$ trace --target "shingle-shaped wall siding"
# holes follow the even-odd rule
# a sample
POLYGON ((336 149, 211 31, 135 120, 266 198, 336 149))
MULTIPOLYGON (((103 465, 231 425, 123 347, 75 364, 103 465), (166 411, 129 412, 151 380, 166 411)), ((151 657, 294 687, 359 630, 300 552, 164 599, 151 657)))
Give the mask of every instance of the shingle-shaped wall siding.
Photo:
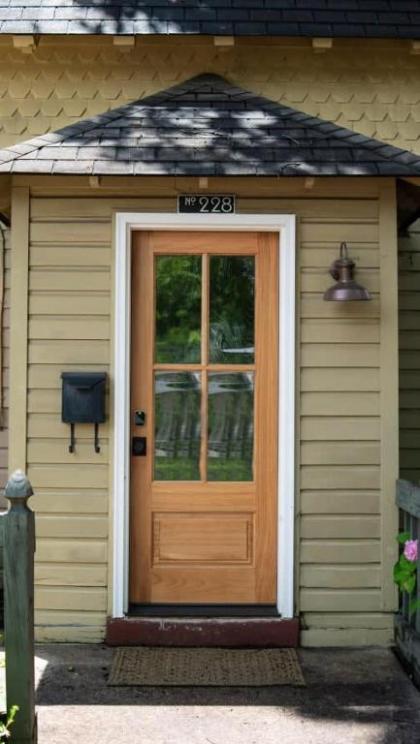
POLYGON ((420 151, 420 56, 409 54, 409 45, 402 42, 360 42, 338 41, 332 51, 316 55, 305 40, 295 43, 239 42, 231 51, 220 51, 208 40, 183 39, 182 48, 176 40, 138 41, 134 51, 123 53, 118 51, 109 39, 74 42, 69 40, 42 40, 34 54, 26 55, 12 48, 12 42, 2 38, 0 42, 0 147, 6 147, 39 134, 54 130, 155 92, 204 72, 215 72, 228 78, 231 82, 298 109, 408 150, 420 151))

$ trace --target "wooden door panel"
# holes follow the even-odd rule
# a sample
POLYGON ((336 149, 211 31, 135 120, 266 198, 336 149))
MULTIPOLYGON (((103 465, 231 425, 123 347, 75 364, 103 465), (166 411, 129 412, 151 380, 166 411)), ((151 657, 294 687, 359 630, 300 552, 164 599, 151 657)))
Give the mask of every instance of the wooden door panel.
POLYGON ((274 603, 276 598, 278 319, 278 255, 277 236, 266 233, 236 233, 171 232, 136 232, 133 237, 132 292, 132 362, 131 409, 146 411, 145 425, 138 429, 133 422, 131 435, 147 437, 147 457, 132 457, 131 468, 130 542, 130 599, 132 603, 200 603, 241 604, 274 603), (200 351, 194 362, 173 360, 155 361, 156 287, 157 261, 166 261, 165 256, 199 256, 201 290, 200 351), (241 257, 254 269, 254 345, 241 350, 239 342, 224 342, 223 361, 211 361, 209 337, 220 327, 211 325, 210 310, 212 256, 221 256, 217 260, 222 268, 233 263, 226 257, 235 256, 235 267, 242 264, 241 257), (184 393, 185 380, 189 381, 199 435, 186 443, 181 439, 180 450, 194 453, 196 465, 188 469, 190 480, 154 480, 155 473, 160 478, 180 477, 179 462, 186 467, 176 447, 172 457, 167 438, 175 425, 182 432, 191 425, 182 412, 190 406, 184 393), (240 433, 239 445, 224 445, 226 433, 217 433, 228 409, 234 417, 225 419, 240 433), (155 431, 159 419, 155 402, 155 378, 159 396, 163 394, 165 429, 155 431), (250 363, 236 360, 253 352, 250 363), (251 445, 252 461, 246 453, 251 445), (175 424, 170 416, 176 410, 175 424))
POLYGON ((253 558, 253 515, 248 513, 222 514, 215 512, 196 513, 156 512, 153 515, 153 565, 181 563, 192 563, 202 565, 208 564, 251 563, 253 558))

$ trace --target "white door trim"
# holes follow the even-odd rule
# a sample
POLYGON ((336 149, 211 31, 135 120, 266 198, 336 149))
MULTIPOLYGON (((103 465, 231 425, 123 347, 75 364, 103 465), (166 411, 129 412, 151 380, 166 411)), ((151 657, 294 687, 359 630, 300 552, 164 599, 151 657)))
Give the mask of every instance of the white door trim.
POLYGON ((112 616, 116 618, 124 616, 128 608, 129 542, 130 410, 130 347, 131 311, 131 231, 136 230, 238 230, 278 232, 280 256, 280 290, 279 294, 280 316, 279 361, 280 379, 279 399, 278 542, 278 571, 277 608, 283 618, 292 618, 294 613, 294 515, 295 493, 295 279, 296 271, 295 248, 295 215, 253 214, 218 215, 163 213, 129 213, 116 213, 115 220, 115 302, 114 345, 114 438, 113 513, 112 616))

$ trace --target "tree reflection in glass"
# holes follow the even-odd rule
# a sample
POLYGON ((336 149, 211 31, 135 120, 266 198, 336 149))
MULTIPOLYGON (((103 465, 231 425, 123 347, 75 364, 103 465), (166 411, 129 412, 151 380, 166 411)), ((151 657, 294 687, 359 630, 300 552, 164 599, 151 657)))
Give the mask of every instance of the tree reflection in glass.
POLYGON ((209 481, 253 481, 253 422, 254 414, 253 410, 254 388, 252 373, 210 373, 208 384, 208 457, 207 465, 209 481))
POLYGON ((201 270, 202 260, 200 255, 161 255, 156 257, 156 332, 155 361, 159 363, 196 363, 201 361, 201 270))
POLYGON ((154 480, 200 480, 199 460, 200 454, 200 402, 201 398, 199 373, 179 372, 163 372, 155 374, 155 441, 154 480))
POLYGON ((250 363, 254 362, 254 318, 255 260, 254 256, 210 256, 210 362, 231 364, 250 363))

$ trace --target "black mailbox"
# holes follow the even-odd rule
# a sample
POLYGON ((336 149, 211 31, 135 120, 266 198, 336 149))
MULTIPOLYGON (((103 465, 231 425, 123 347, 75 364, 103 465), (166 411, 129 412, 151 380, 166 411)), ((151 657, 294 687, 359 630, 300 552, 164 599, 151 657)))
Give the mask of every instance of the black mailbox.
POLYGON ((95 451, 100 452, 98 437, 98 425, 105 422, 105 394, 106 372, 63 372, 61 376, 62 380, 62 422, 71 424, 71 439, 69 451, 74 452, 75 443, 74 428, 75 423, 91 423, 95 425, 95 451))

